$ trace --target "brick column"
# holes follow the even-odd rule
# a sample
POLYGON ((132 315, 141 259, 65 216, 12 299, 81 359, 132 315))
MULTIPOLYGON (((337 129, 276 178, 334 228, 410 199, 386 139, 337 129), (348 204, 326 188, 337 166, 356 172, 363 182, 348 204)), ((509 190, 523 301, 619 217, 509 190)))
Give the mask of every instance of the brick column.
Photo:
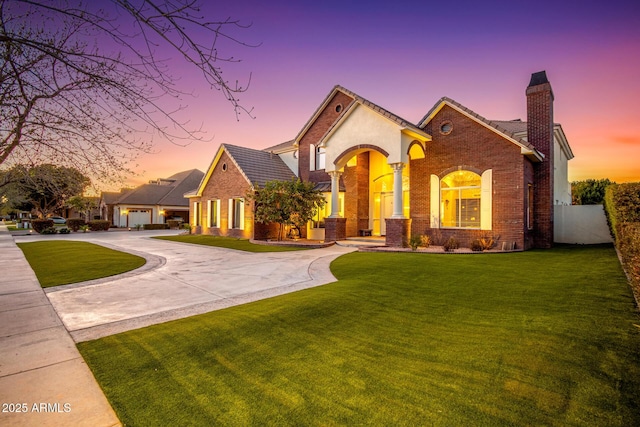
POLYGON ((392 247, 405 247, 410 236, 411 224, 411 219, 405 218, 386 218, 386 245, 392 247))
POLYGON ((347 219, 339 217, 338 218, 326 217, 325 220, 325 242, 333 242, 346 239, 346 223, 347 219))

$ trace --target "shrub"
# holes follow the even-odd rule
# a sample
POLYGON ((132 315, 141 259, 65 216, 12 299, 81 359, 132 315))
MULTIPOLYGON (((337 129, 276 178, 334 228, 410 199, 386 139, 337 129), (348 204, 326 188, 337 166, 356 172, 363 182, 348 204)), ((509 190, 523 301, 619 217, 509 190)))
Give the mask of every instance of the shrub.
POLYGON ((171 229, 175 229, 179 228, 182 221, 176 220, 167 220, 167 224, 171 229))
POLYGON ((65 227, 60 229, 57 231, 61 234, 68 234, 72 231, 68 228, 65 227))
POLYGON ((459 248, 459 243, 455 236, 451 236, 444 244, 443 246, 445 251, 447 252, 451 252, 454 250, 459 248))
POLYGON ((480 239, 474 239, 473 241, 472 239, 470 246, 471 250, 476 252, 480 252, 484 250, 484 246, 481 241, 480 239))
POLYGON ((51 234, 55 234, 58 232, 56 228, 53 226, 49 227, 47 227, 41 230, 40 233, 41 234, 49 235, 51 234))
POLYGON ((413 235, 409 238, 408 243, 408 245, 411 249, 412 251, 416 251, 419 246, 420 246, 421 242, 421 236, 417 235, 413 235))
POLYGON ((430 236, 426 235, 420 235, 420 246, 426 248, 427 248, 431 245, 432 241, 430 236))
POLYGON ((87 223, 88 226, 91 231, 107 231, 109 228, 110 222, 106 220, 92 220, 87 223))
POLYGON ((77 232, 80 228, 81 226, 85 225, 85 220, 81 218, 70 218, 72 219, 68 219, 66 224, 72 231, 77 232))
POLYGON ((499 241, 500 237, 499 235, 494 235, 489 232, 483 231, 478 231, 474 233, 474 238, 471 243, 471 249, 474 250, 474 244, 482 249, 478 249, 478 251, 483 251, 491 249, 496 246, 498 241, 499 241))
POLYGON ((169 224, 146 224, 143 226, 144 230, 158 230, 169 229, 169 224))
POLYGON ((32 221, 31 220, 31 225, 34 231, 41 233, 46 229, 54 226, 53 220, 47 219, 37 219, 32 221))

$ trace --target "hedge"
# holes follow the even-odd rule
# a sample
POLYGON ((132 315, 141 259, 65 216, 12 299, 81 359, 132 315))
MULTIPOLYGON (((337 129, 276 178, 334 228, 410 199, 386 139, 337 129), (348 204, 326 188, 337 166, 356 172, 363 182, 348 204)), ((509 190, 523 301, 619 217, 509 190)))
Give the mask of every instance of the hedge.
POLYGON ((110 221, 104 220, 92 220, 87 223, 88 226, 91 231, 108 231, 108 230, 110 226, 110 221))
POLYGON ((52 227, 54 227, 54 223, 53 220, 47 219, 37 219, 31 221, 31 225, 34 231, 38 233, 42 233, 45 229, 52 227))
POLYGON ((605 208, 613 236, 624 267, 630 279, 636 297, 636 301, 640 301, 640 183, 629 183, 625 184, 613 184, 608 187, 605 194, 605 208))
POLYGON ((144 224, 143 228, 145 229, 143 230, 158 230, 169 229, 169 224, 144 224))
POLYGON ((67 224, 66 222, 67 227, 71 229, 72 231, 77 232, 80 228, 82 226, 86 224, 84 219, 80 218, 70 218, 72 219, 67 219, 67 224))

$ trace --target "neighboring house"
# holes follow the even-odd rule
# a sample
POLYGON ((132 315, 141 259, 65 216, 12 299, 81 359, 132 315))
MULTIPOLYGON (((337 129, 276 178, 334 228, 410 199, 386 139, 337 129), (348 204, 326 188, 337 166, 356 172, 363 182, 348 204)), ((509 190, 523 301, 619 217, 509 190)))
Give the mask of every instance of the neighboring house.
POLYGON ((510 248, 551 247, 554 234, 554 205, 572 204, 567 162, 574 157, 562 128, 553 122, 553 93, 545 71, 533 74, 526 90, 527 121, 496 121, 488 120, 460 104, 446 97, 439 100, 420 122, 413 124, 344 88, 337 85, 325 99, 294 140, 263 150, 222 145, 198 189, 187 196, 191 199, 191 215, 198 224, 194 231, 199 233, 264 238, 266 227, 255 228, 252 219, 253 206, 244 203, 244 196, 252 184, 271 179, 284 179, 295 174, 303 180, 315 182, 329 202, 303 232, 307 238, 332 241, 365 234, 385 236, 388 246, 402 246, 412 234, 428 234, 445 238, 455 236, 463 245, 482 235, 500 236, 500 243, 510 248))
POLYGON ((115 227, 133 227, 137 225, 165 223, 168 219, 181 219, 187 222, 189 213, 189 203, 183 194, 197 188, 204 175, 201 171, 195 169, 181 172, 166 178, 156 179, 130 190, 124 190, 119 193, 107 192, 101 194, 100 208, 104 218, 109 220, 115 227))
POLYGON ((249 238, 267 238, 272 226, 253 223, 253 201, 245 199, 247 194, 255 184, 262 186, 269 181, 285 181, 297 177, 283 158, 293 158, 292 142, 281 145, 285 150, 282 156, 270 152, 225 144, 220 146, 205 176, 196 191, 186 194, 191 200, 191 212, 190 221, 195 233, 201 233, 249 238))

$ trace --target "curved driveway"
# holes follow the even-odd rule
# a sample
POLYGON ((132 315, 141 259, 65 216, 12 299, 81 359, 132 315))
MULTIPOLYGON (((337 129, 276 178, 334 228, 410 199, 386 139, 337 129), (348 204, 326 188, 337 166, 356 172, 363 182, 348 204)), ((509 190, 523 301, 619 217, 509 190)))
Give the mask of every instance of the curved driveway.
POLYGON ((147 265, 130 273, 89 282, 46 289, 48 298, 76 342, 88 340, 150 325, 278 295, 336 281, 328 268, 333 259, 355 249, 338 246, 300 251, 265 253, 251 253, 207 246, 179 243, 149 238, 160 235, 176 235, 178 231, 112 231, 104 233, 76 233, 66 236, 34 236, 14 237, 17 243, 55 238, 60 239, 86 241, 147 257, 147 265))

